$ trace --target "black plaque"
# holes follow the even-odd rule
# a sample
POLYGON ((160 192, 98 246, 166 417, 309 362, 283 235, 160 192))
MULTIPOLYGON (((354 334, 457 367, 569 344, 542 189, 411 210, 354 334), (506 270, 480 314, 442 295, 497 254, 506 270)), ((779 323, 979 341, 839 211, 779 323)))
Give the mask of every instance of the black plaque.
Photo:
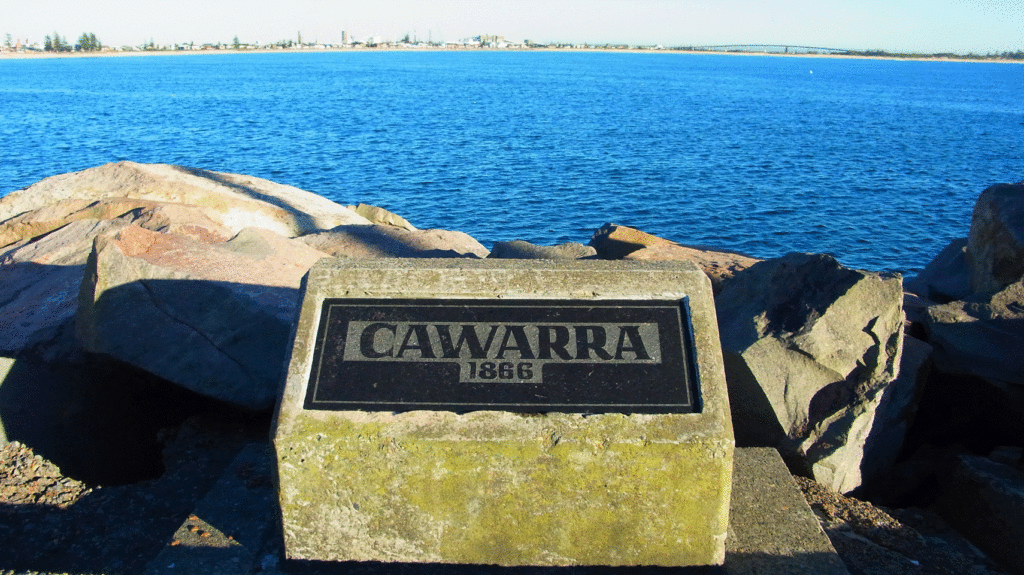
POLYGON ((315 343, 312 369, 304 408, 318 410, 408 411, 413 410, 599 413, 697 413, 702 410, 689 311, 686 300, 549 300, 325 299, 315 343))

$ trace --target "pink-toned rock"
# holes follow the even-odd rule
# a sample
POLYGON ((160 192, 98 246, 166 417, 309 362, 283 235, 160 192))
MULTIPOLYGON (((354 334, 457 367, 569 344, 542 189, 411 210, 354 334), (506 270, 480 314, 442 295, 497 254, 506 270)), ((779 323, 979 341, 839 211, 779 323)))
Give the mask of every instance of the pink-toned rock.
POLYGON ((226 241, 235 234, 228 228, 217 223, 208 217, 203 209, 187 205, 157 202, 152 202, 151 206, 141 206, 124 215, 121 219, 127 219, 137 226, 151 231, 172 233, 188 237, 203 243, 218 243, 226 241))
POLYGON ((65 200, 83 200, 91 202, 107 198, 141 199, 190 205, 202 208, 206 216, 235 233, 246 227, 262 227, 290 237, 315 230, 327 229, 344 224, 369 224, 369 221, 343 206, 316 194, 255 177, 161 164, 140 164, 132 162, 118 162, 71 173, 50 177, 0 199, 0 221, 65 200))
POLYGON ((377 224, 390 225, 412 231, 418 229, 401 216, 400 216, 383 208, 361 203, 354 206, 347 207, 359 215, 367 219, 370 223, 377 224))
POLYGON ((0 223, 0 247, 5 247, 20 241, 31 239, 50 232, 71 222, 83 219, 106 219, 119 216, 121 213, 111 216, 98 216, 87 213, 86 209, 92 202, 85 200, 73 200, 62 200, 16 216, 0 223), (80 214, 80 217, 71 217, 72 214, 80 214))
POLYGON ((657 243, 642 248, 626 255, 623 259, 632 260, 659 260, 688 261, 696 263, 711 280, 713 290, 715 294, 720 292, 724 284, 736 274, 761 260, 734 252, 716 250, 708 248, 686 246, 672 243, 657 243))
POLYGON ((144 200, 112 198, 93 202, 82 200, 67 200, 19 215, 0 225, 0 237, 7 245, 0 250, 0 351, 13 355, 29 355, 51 361, 78 361, 80 353, 73 336, 73 324, 82 274, 96 235, 124 229, 133 223, 152 230, 173 232, 200 242, 222 242, 232 237, 230 231, 205 217, 201 209, 189 206, 144 200))
POLYGON ((262 228, 246 228, 224 244, 203 244, 183 235, 168 233, 155 233, 137 226, 128 226, 108 240, 126 256, 165 269, 187 274, 190 278, 225 282, 298 288, 303 275, 316 261, 327 255, 296 240, 283 237, 262 228))
POLYGON ((319 250, 336 257, 351 258, 409 257, 432 257, 436 258, 465 257, 486 258, 489 252, 482 244, 463 232, 433 229, 412 231, 389 225, 375 225, 369 226, 348 225, 337 227, 327 231, 305 235, 298 239, 319 250))
POLYGON ((111 235, 97 237, 82 283, 76 324, 79 343, 88 351, 103 354, 131 364, 195 392, 249 409, 265 409, 273 404, 286 358, 288 338, 293 324, 301 278, 313 263, 326 255, 302 243, 259 228, 245 228, 226 243, 206 244, 178 234, 156 233, 133 225, 111 235))
POLYGON ((9 355, 28 355, 50 361, 74 362, 80 359, 79 350, 74 340, 74 320, 82 274, 96 235, 122 229, 129 224, 121 219, 106 220, 83 219, 71 223, 35 241, 22 241, 0 250, 0 352, 9 355))
POLYGON ((234 235, 232 231, 209 218, 201 208, 181 204, 125 198, 105 198, 95 201, 72 199, 62 200, 16 216, 0 224, 0 247, 35 238, 79 220, 104 220, 120 218, 150 230, 179 233, 207 243, 222 242, 234 235))
POLYGON ((621 259, 631 253, 648 246, 676 243, 633 228, 612 223, 606 223, 594 233, 588 245, 595 248, 599 257, 610 260, 621 259))

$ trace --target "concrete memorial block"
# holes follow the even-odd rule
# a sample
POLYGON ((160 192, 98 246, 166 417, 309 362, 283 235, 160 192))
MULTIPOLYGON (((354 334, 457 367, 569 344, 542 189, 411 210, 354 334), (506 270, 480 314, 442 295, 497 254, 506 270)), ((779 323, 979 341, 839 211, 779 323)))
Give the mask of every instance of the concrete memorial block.
POLYGON ((322 260, 308 272, 283 395, 275 418, 274 435, 286 555, 289 559, 518 565, 715 565, 724 561, 734 444, 710 281, 693 263, 511 260, 322 260))

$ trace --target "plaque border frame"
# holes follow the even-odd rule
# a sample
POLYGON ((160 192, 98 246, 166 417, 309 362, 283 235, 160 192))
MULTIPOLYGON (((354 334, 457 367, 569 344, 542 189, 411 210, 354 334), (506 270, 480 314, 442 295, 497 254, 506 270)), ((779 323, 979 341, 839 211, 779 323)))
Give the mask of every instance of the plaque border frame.
POLYGON ((413 296, 390 298, 324 298, 319 305, 320 316, 314 340, 312 362, 302 409, 314 411, 368 411, 397 412, 423 410, 463 413, 475 411, 502 411, 536 414, 551 412, 591 415, 605 413, 644 414, 699 414, 704 412, 702 387, 689 296, 662 298, 637 298, 621 297, 606 299, 526 298, 505 298, 499 299, 464 297, 442 298, 426 298, 413 296), (565 308, 622 306, 639 308, 670 307, 676 310, 678 321, 684 382, 688 384, 689 404, 671 403, 664 404, 642 403, 579 403, 568 404, 514 403, 383 401, 376 404, 362 400, 343 401, 335 400, 320 400, 316 398, 324 357, 331 306, 346 305, 357 307, 385 307, 389 305, 407 307, 443 306, 514 307, 548 307, 565 308), (581 410, 585 406, 596 410, 581 410))

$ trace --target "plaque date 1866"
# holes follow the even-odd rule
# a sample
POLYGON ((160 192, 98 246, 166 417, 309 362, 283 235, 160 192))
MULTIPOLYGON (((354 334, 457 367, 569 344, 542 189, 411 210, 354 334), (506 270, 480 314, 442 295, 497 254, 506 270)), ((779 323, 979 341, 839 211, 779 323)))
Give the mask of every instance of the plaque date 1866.
POLYGON ((393 300, 327 299, 323 303, 305 409, 396 411, 423 409, 456 411, 499 410, 522 412, 639 413, 699 412, 700 408, 698 379, 686 300, 433 300, 409 299, 393 300))

